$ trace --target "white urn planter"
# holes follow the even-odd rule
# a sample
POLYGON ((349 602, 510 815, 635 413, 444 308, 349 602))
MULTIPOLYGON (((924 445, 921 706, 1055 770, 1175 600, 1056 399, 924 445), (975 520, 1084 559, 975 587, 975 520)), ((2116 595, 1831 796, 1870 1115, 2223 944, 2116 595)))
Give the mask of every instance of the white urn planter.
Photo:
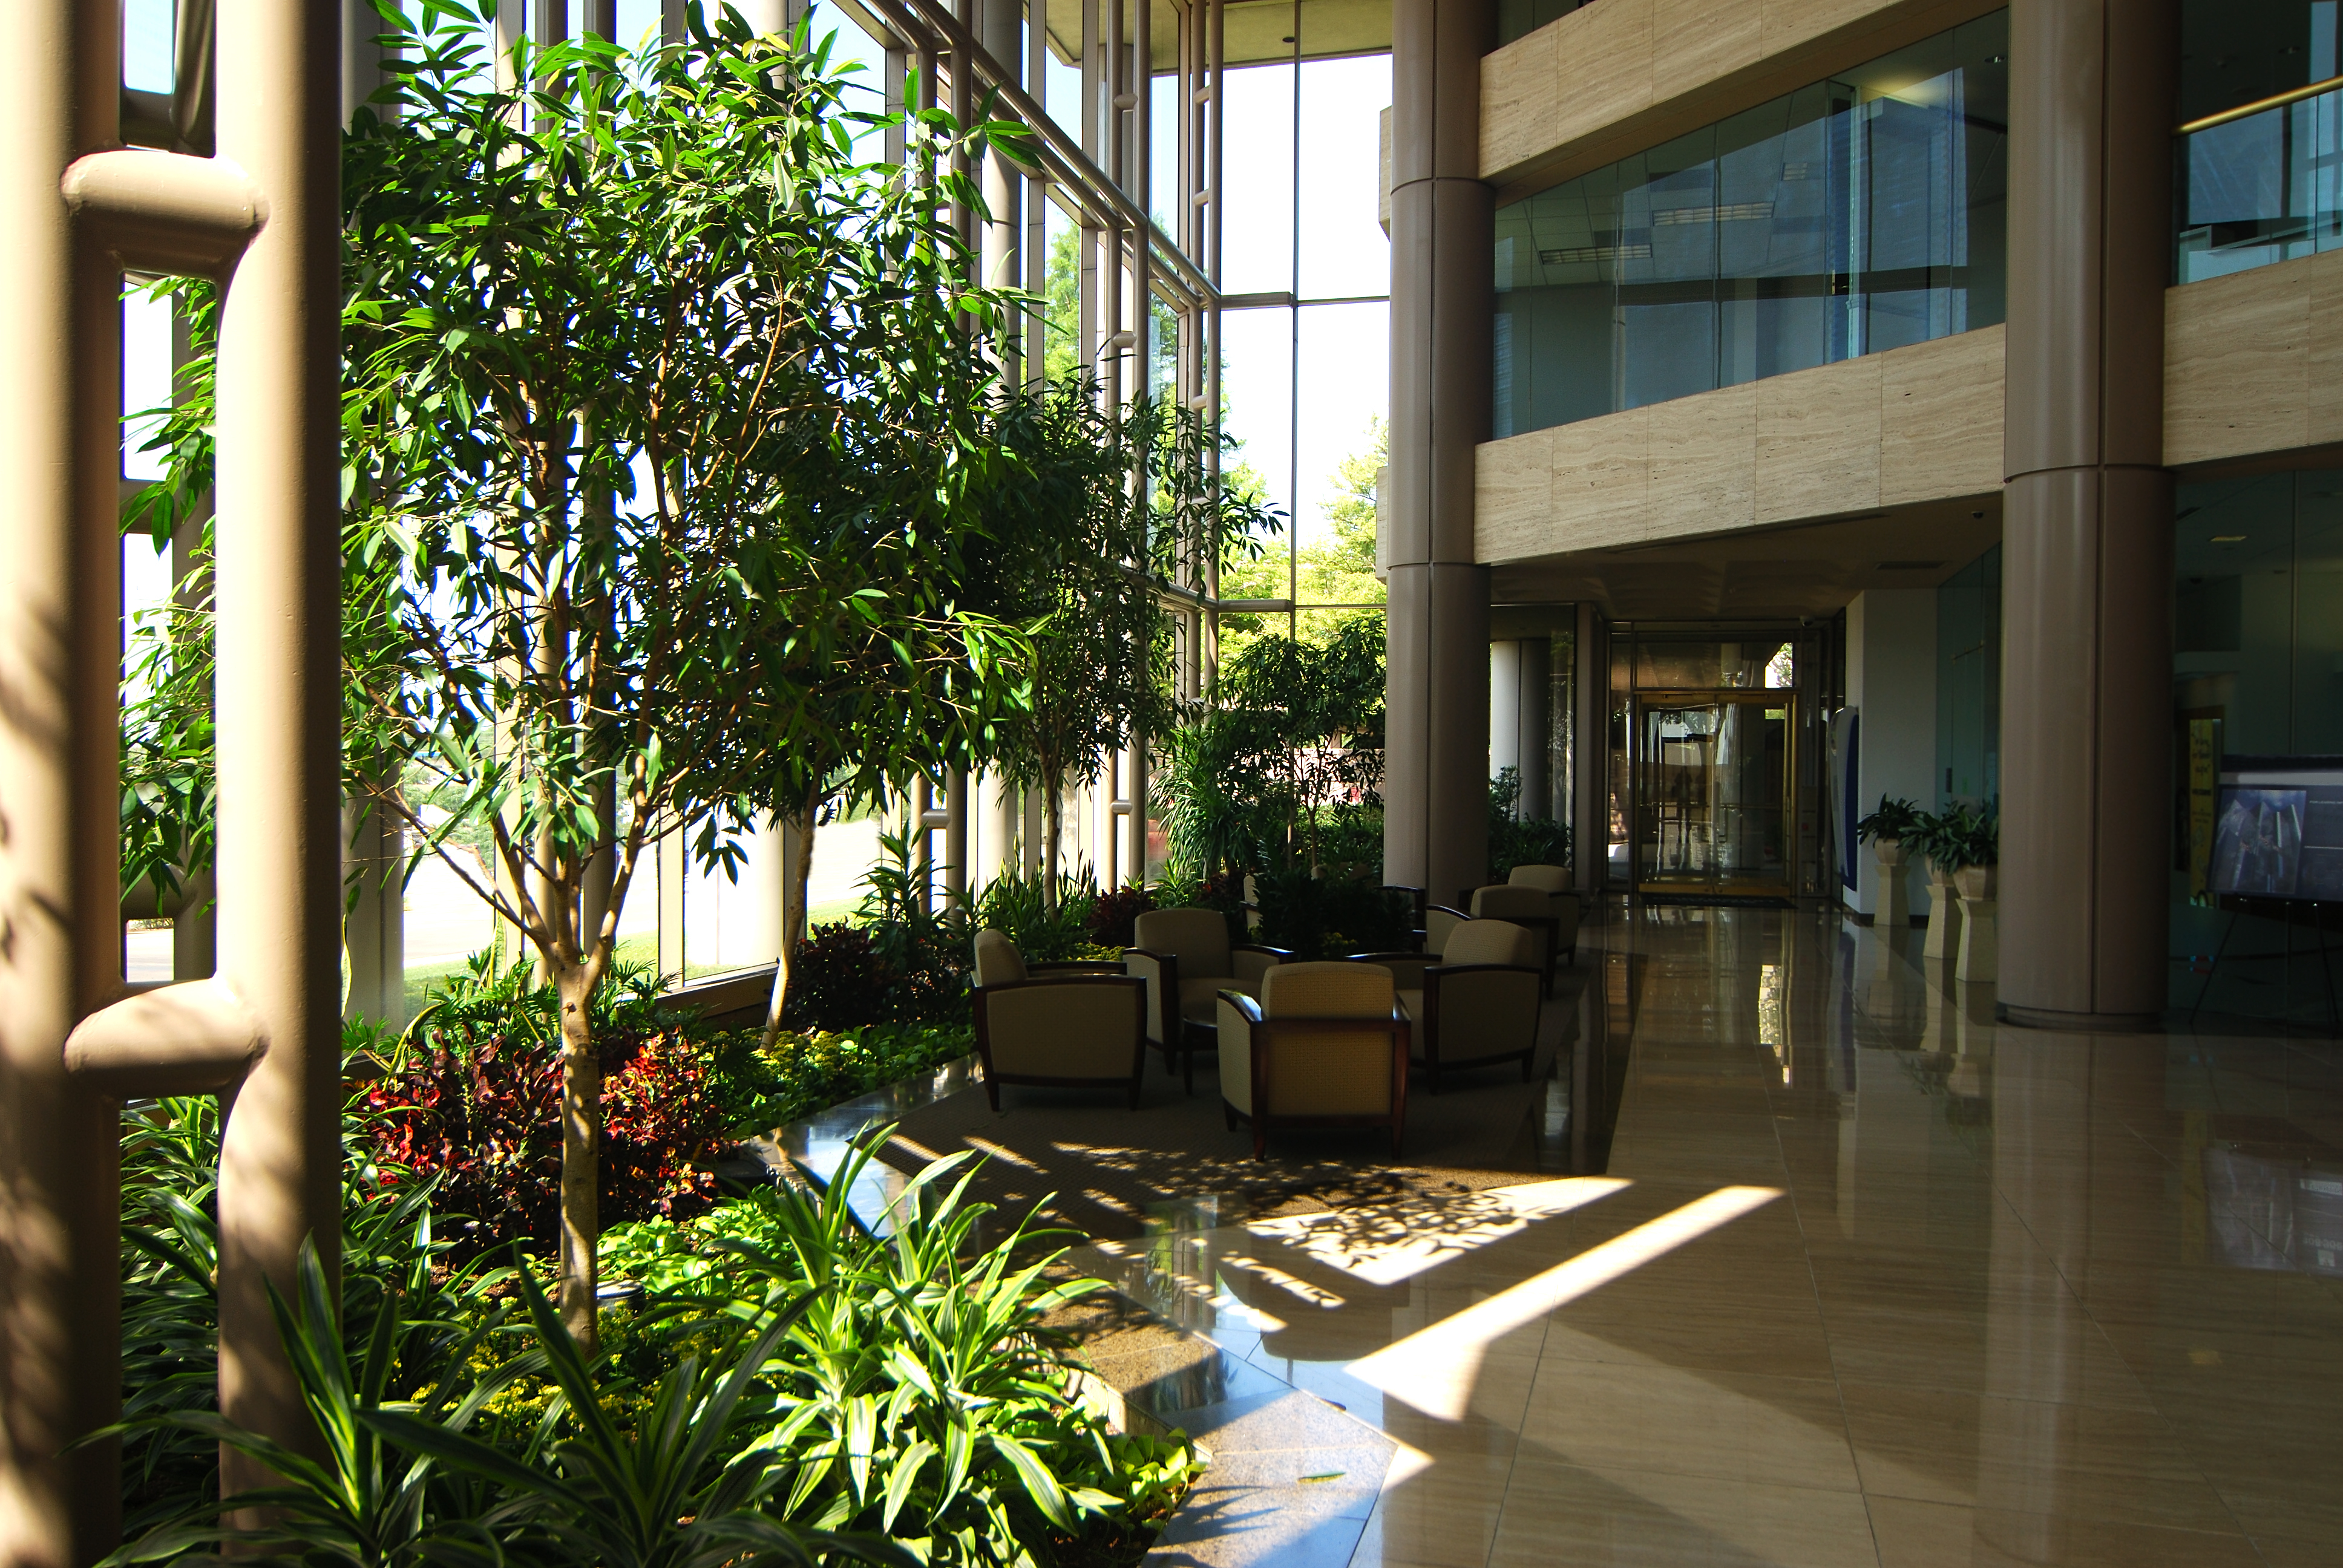
POLYGON ((1874 841, 1878 866, 1879 887, 1874 922, 1875 930, 1898 933, 1909 928, 1909 899, 1906 882, 1906 849, 1899 839, 1882 838, 1874 841))
POLYGON ((1989 982, 1997 980, 1997 935, 1996 922, 1996 867, 1973 866, 1961 869, 1954 877, 1961 909, 1956 975, 1966 984, 1989 982))
POLYGON ((1924 958, 1930 960, 1952 960, 1957 957, 1961 919, 1958 897, 1948 874, 1932 861, 1930 865, 1931 904, 1924 948, 1924 958))

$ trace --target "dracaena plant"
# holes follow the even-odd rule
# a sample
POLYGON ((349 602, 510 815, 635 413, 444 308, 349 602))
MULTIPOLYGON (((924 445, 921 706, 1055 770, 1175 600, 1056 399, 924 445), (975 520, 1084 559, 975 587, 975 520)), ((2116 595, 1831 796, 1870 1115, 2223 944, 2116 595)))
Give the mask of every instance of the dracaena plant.
MULTIPOLYGON (((1014 689, 1001 656, 1016 639, 958 590, 1018 464, 986 431, 995 376, 982 345, 1009 304, 972 287, 949 206, 978 196, 947 155, 957 142, 1008 136, 924 111, 909 124, 916 170, 859 163, 856 136, 889 120, 853 110, 823 51, 692 9, 689 42, 632 53, 592 37, 494 61, 496 0, 433 0, 410 22, 392 0, 375 0, 395 56, 393 83, 357 116, 344 152, 345 791, 402 824, 417 856, 439 855, 532 950, 558 995, 561 1063, 561 1312, 583 1344, 594 1335, 599 1087, 591 1000, 609 972, 621 910, 651 845, 681 835, 703 865, 737 875, 748 829, 837 784, 829 759, 850 754, 865 788, 949 765, 1014 689)), ((133 877, 201 859, 208 673, 199 607, 151 652, 147 700, 130 721, 133 877)), ((186 285, 198 353, 162 437, 170 474, 148 493, 140 518, 165 536, 192 517, 209 478, 208 295, 186 285)))

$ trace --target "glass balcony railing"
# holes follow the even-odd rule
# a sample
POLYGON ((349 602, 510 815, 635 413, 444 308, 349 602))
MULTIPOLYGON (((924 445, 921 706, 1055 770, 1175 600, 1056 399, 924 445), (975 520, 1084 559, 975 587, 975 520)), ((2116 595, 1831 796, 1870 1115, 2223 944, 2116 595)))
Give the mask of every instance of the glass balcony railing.
POLYGON ((2343 246, 2343 76, 2184 124, 2177 136, 2175 282, 2188 283, 2343 246))

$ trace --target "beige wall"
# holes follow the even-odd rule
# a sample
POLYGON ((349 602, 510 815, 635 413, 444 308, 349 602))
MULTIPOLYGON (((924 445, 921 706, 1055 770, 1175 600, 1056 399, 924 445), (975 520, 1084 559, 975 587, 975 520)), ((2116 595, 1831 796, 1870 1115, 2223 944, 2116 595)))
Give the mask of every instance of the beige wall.
POLYGON ((2330 252, 2169 289, 2167 297, 2165 461, 2174 467, 2218 463, 2343 443, 2343 252, 2330 252))
POLYGON ((1476 470, 1476 558, 1484 564, 1661 540, 1997 491, 2002 482, 2003 329, 1995 327, 1488 443, 1478 448, 1476 470))
POLYGON ((1599 0, 1484 57, 1482 69, 1482 173, 1505 200, 1574 176, 1991 11, 2006 0, 1599 0))

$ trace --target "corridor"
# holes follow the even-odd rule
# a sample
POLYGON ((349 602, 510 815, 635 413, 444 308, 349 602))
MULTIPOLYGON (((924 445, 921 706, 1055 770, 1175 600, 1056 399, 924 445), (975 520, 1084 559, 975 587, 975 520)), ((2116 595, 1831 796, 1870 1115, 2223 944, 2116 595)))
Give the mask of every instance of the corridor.
POLYGON ((1160 1235, 1098 1247, 1086 1262, 1219 1343, 1214 1395, 1236 1411, 1262 1372, 1328 1399, 1396 1443, 1389 1461, 1299 1448, 1207 1482, 1229 1488, 1222 1533, 1186 1562, 1246 1562, 1247 1485, 1277 1486, 1287 1535, 1295 1506, 1319 1510, 1322 1525, 1275 1561, 1432 1568, 1487 1564, 2081 1565, 2304 1565, 2343 1561, 2343 1054, 2334 1041, 2213 1036, 2067 1037, 1994 1026, 1989 997, 1966 998, 1867 930, 1819 913, 1614 906, 1584 938, 1580 960, 1602 966, 1578 1021, 1596 1044, 1628 1034, 1619 1119, 1604 1173, 1497 1190, 1402 1213, 1360 1209, 1160 1235))

